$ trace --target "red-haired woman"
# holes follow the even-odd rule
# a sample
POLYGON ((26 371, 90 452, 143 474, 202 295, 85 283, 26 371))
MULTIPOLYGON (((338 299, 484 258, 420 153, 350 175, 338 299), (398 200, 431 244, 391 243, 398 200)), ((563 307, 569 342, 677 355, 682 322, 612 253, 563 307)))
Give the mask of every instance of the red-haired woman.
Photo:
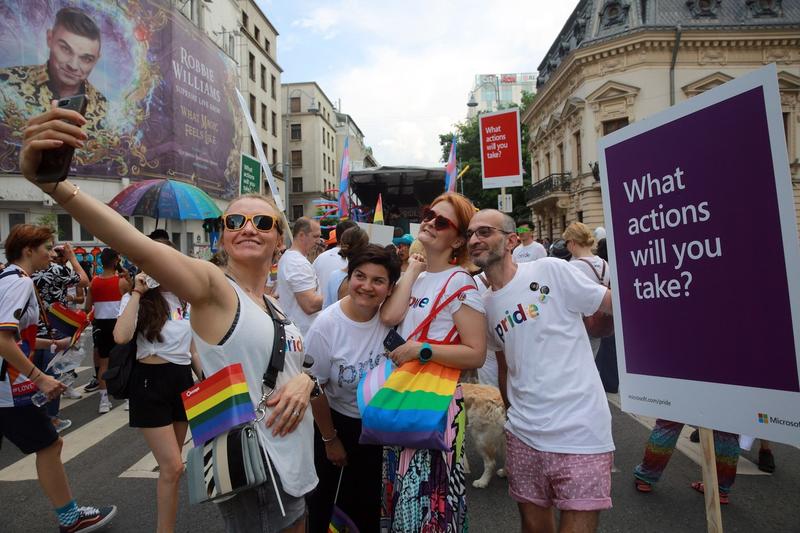
POLYGON ((116 513, 116 507, 78 507, 72 495, 60 455, 63 444, 44 409, 33 405, 31 398, 37 389, 45 393, 50 400, 56 398, 65 390, 65 386, 36 367, 29 359, 33 349, 49 349, 53 341, 36 338, 41 309, 30 274, 48 267, 52 257, 53 231, 48 227, 23 224, 13 227, 4 244, 5 252, 9 264, 0 273, 0 440, 5 438, 25 454, 36 454, 37 476, 44 492, 54 508, 62 532, 75 532, 90 528, 95 530, 108 523, 116 513))
POLYGON ((31 119, 25 130, 19 165, 25 177, 50 196, 96 237, 123 254, 159 282, 161 286, 192 306, 190 322, 204 372, 209 375, 235 362, 242 365, 252 404, 266 410, 266 419, 256 425, 259 442, 264 450, 269 480, 260 486, 240 492, 218 505, 228 532, 265 530, 303 532, 305 524, 305 496, 317 483, 313 462, 313 418, 308 407, 312 391, 316 390, 313 378, 302 371, 305 356, 300 331, 287 320, 274 301, 264 294, 275 247, 282 238, 281 215, 270 198, 248 194, 231 201, 224 214, 220 245, 228 254, 225 267, 186 256, 143 235, 112 209, 79 189, 68 181, 40 184, 35 181, 42 152, 65 144, 82 149, 88 136, 81 127, 87 122, 78 112, 55 108, 31 119), (262 383, 274 348, 276 348, 275 367, 278 371, 275 387, 267 387, 262 383), (285 342, 276 342, 280 328, 276 324, 285 324, 285 342))
MULTIPOLYGON (((412 256, 407 269, 381 311, 381 320, 388 325, 399 324, 398 331, 407 342, 390 353, 389 357, 398 365, 411 360, 432 361, 461 370, 476 369, 483 365, 486 352, 486 322, 484 309, 474 281, 464 266, 467 262, 467 241, 465 234, 475 210, 471 202, 458 193, 444 193, 435 199, 429 209, 424 210, 418 237, 425 250, 425 260, 419 255, 412 256), (453 294, 459 294, 438 312, 428 326, 417 332, 418 327, 439 304, 444 304, 453 294)), ((384 450, 384 497, 382 513, 382 530, 399 531, 467 531, 463 453, 463 423, 465 415, 461 390, 458 386, 448 413, 448 426, 455 429, 449 451, 402 448, 388 445, 384 450)))

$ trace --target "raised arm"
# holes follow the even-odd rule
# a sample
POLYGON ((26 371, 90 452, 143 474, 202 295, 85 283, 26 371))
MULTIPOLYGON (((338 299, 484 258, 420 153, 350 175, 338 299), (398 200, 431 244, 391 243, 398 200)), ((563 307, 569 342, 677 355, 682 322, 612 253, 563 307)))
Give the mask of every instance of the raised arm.
POLYGON ((392 290, 392 294, 389 296, 381 307, 380 314, 380 320, 384 325, 394 326, 400 323, 404 318, 408 310, 409 302, 413 285, 419 276, 426 268, 424 257, 419 254, 414 254, 409 259, 409 264, 405 272, 392 290))
POLYGON ((64 252, 75 273, 79 276, 79 281, 76 287, 76 295, 79 289, 88 287, 89 283, 88 277, 84 270, 78 261, 70 244, 71 243, 64 243, 64 252))
POLYGON ((51 110, 32 118, 25 129, 23 147, 20 156, 20 167, 24 176, 48 194, 92 234, 108 245, 124 254, 161 283, 166 289, 197 306, 203 306, 212 301, 231 300, 235 307, 235 295, 226 294, 229 288, 220 270, 209 263, 185 256, 178 251, 150 239, 137 230, 111 208, 84 192, 80 192, 76 186, 68 181, 52 184, 36 184, 36 174, 43 152, 67 144, 80 149, 89 136, 80 128, 87 122, 79 113, 55 107, 51 110))

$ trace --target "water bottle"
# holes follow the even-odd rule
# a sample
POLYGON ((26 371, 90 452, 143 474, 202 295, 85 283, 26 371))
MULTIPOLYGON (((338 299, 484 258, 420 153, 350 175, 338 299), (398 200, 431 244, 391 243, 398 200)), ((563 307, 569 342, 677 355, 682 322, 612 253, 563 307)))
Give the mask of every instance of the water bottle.
MULTIPOLYGON (((44 405, 50 401, 47 397, 45 393, 41 391, 37 391, 31 398, 33 405, 40 407, 44 405)), ((60 375, 57 379, 63 384, 68 387, 72 385, 76 380, 77 376, 72 372, 60 375)))

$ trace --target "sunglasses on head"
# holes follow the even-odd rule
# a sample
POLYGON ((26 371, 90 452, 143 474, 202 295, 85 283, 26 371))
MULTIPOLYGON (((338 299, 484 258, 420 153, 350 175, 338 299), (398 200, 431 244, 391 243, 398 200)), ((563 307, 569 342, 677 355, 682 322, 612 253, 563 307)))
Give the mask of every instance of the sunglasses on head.
POLYGON ((461 232, 457 225, 448 218, 438 214, 431 209, 427 208, 422 211, 422 221, 425 222, 431 223, 438 232, 446 229, 449 227, 453 229, 458 233, 462 233, 461 232))
POLYGON ((239 231, 245 226, 248 220, 250 221, 255 229, 261 232, 269 232, 275 225, 275 219, 273 216, 265 214, 248 215, 232 213, 223 216, 223 220, 225 229, 231 231, 239 231))

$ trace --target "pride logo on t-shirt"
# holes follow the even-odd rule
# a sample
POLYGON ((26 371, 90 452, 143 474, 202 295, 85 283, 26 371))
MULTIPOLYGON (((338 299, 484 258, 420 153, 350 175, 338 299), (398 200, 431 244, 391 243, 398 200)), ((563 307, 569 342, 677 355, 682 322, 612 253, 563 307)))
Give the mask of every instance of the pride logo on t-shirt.
POLYGON ((504 342, 504 335, 511 329, 531 319, 535 319, 539 317, 539 307, 535 304, 529 304, 526 309, 520 302, 512 311, 505 310, 505 317, 494 327, 496 335, 504 342))

